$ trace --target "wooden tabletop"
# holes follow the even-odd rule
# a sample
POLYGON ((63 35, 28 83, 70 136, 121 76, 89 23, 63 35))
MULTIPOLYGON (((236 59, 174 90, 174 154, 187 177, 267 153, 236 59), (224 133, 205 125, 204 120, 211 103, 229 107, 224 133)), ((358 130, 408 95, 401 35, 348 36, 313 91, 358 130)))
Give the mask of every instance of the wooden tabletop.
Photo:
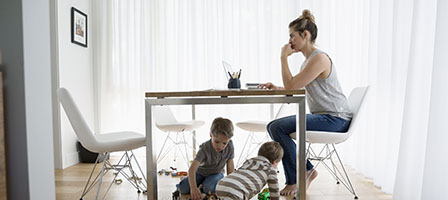
POLYGON ((295 95, 305 95, 305 89, 297 90, 275 90, 253 89, 232 89, 230 90, 213 90, 191 91, 168 92, 148 92, 144 95, 147 97, 155 97, 159 98, 170 97, 190 97, 211 96, 257 96, 280 95, 286 95, 290 96, 295 95))

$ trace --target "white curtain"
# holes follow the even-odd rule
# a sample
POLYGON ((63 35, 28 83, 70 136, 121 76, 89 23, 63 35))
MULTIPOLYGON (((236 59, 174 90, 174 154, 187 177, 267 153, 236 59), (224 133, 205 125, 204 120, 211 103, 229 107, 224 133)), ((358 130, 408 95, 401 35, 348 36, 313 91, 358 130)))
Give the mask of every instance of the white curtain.
MULTIPOLYGON (((442 66, 448 43, 446 38, 447 27, 446 18, 447 6, 445 1, 429 0, 391 0, 369 1, 345 0, 336 1, 316 0, 295 1, 203 0, 182 1, 178 0, 130 1, 94 1, 94 61, 96 76, 98 122, 96 128, 100 131, 124 129, 144 132, 144 113, 143 94, 148 91, 171 91, 225 88, 226 82, 221 60, 229 62, 235 71, 242 69, 242 83, 271 81, 281 85, 279 54, 281 46, 288 41, 288 24, 302 13, 303 8, 308 8, 315 16, 319 31, 317 41, 318 47, 327 52, 335 63, 344 92, 348 95, 352 88, 363 85, 371 85, 361 130, 340 147, 344 161, 362 174, 373 179, 375 184, 388 193, 393 193, 394 199, 427 199, 444 196, 442 182, 448 178, 442 171, 448 167, 442 141, 446 141, 448 132, 442 126, 443 114, 448 112, 446 104, 447 96, 441 82, 447 71, 442 66), (426 186, 433 181, 440 185, 434 187, 426 186)), ((269 108, 265 106, 242 107, 234 106, 219 106, 212 109, 205 106, 198 108, 197 116, 208 121, 207 125, 199 131, 207 133, 210 121, 217 116, 224 116, 236 121, 247 119, 269 120, 269 108)), ((291 69, 296 73, 303 58, 300 53, 290 57, 291 69)), ((183 119, 190 119, 190 108, 179 107, 175 109, 176 117, 183 119)), ((208 134, 204 134, 198 138, 206 139, 208 134)))
POLYGON ((364 121, 364 130, 355 135, 347 142, 341 145, 344 152, 344 159, 362 174, 373 179, 375 185, 381 186, 383 191, 390 193, 394 192, 394 199, 419 199, 419 195, 411 194, 421 189, 422 173, 423 162, 424 152, 428 115, 431 71, 432 61, 432 50, 434 43, 435 1, 409 1, 401 0, 363 1, 348 0, 338 2, 330 6, 324 6, 329 2, 323 1, 304 2, 304 6, 314 10, 320 29, 321 47, 328 50, 337 64, 337 68, 341 83, 349 92, 353 87, 360 85, 371 85, 368 101, 368 108, 363 117, 364 121), (410 140, 417 143, 406 144, 410 140), (403 160, 408 157, 415 160, 403 160), (402 174, 404 170, 411 172, 402 174), (415 148, 418 143, 420 148, 415 148), (404 191, 399 190, 402 186, 404 191))
MULTIPOLYGON (((134 130, 143 133, 145 129, 144 93, 148 91, 169 91, 219 89, 227 88, 227 81, 222 64, 223 60, 231 64, 234 72, 241 69, 242 85, 249 82, 258 82, 268 80, 281 85, 280 62, 280 50, 282 45, 289 41, 288 23, 300 14, 301 9, 296 1, 212 1, 208 0, 194 1, 120 1, 105 0, 92 2, 95 11, 93 18, 95 24, 93 32, 96 44, 93 45, 96 80, 98 121, 96 127, 98 132, 104 132, 120 130, 134 130)), ((199 143, 207 140, 211 121, 218 116, 229 118, 236 122, 246 119, 270 121, 270 109, 268 105, 253 106, 197 106, 196 118, 206 121, 206 125, 198 130, 197 139, 199 143)), ((174 106, 173 111, 179 120, 187 120, 191 118, 191 107, 174 106)), ((247 134, 236 134, 234 139, 235 145, 242 146, 247 134)), ((298 56, 291 60, 298 66, 303 58, 298 56)), ((155 129, 156 139, 163 139, 164 134, 155 129)), ((298 72, 298 67, 294 67, 293 71, 298 72)))
POLYGON ((445 36, 448 35, 448 7, 448 1, 437 1, 436 31, 435 36, 434 55, 432 71, 430 102, 429 115, 429 122, 427 132, 427 141, 426 152, 424 158, 423 183, 421 194, 422 199, 448 199, 448 193, 446 190, 446 181, 447 177, 446 173, 446 169, 448 169, 448 160, 447 156, 443 156, 443 153, 446 153, 446 141, 448 141, 448 135, 446 129, 446 119, 445 115, 448 111, 448 105, 447 107, 448 98, 446 84, 446 74, 448 74, 448 69, 446 63, 448 48, 448 38, 445 36))

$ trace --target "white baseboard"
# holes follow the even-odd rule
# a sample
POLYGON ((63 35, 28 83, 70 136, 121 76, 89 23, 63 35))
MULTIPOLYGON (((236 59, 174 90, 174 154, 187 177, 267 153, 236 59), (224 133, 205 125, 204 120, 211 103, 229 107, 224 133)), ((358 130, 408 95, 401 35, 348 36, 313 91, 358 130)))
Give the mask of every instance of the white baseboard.
POLYGON ((79 157, 79 152, 72 152, 74 153, 65 154, 63 157, 63 169, 67 168, 68 167, 72 166, 79 163, 80 162, 79 157))

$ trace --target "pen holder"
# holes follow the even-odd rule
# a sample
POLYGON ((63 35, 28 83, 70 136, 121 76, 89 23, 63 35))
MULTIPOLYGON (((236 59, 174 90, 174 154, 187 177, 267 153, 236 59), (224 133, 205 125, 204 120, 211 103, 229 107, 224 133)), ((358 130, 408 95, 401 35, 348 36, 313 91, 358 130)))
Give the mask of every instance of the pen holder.
POLYGON ((231 89, 240 89, 241 87, 240 79, 236 78, 237 79, 233 78, 230 78, 228 82, 228 88, 231 89))

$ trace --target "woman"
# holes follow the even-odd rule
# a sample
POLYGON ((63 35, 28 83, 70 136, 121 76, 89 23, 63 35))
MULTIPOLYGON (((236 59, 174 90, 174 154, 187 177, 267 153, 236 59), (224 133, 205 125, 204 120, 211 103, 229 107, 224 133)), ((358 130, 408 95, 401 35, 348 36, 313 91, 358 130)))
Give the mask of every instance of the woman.
MULTIPOLYGON (((259 87, 268 89, 279 90, 286 89, 291 90, 305 87, 307 95, 307 103, 312 114, 306 114, 306 126, 307 130, 338 132, 346 132, 349 126, 352 116, 346 98, 343 93, 339 83, 333 62, 326 53, 316 48, 315 43, 317 35, 317 28, 314 19, 309 10, 305 9, 300 17, 290 23, 289 26, 290 39, 288 44, 284 45, 281 51, 281 62, 282 78, 284 87, 280 87, 270 83, 260 84, 259 87), (287 57, 298 52, 302 52, 306 59, 302 65, 299 73, 293 76, 289 69, 287 57)), ((296 145, 289 135, 291 133, 296 131, 296 115, 286 117, 274 120, 268 124, 267 129, 272 139, 280 143, 284 149, 283 163, 286 179, 286 185, 280 192, 281 195, 290 195, 296 193, 296 145)), ((307 161, 307 189, 311 182, 317 177, 317 172, 309 161, 307 161)))

